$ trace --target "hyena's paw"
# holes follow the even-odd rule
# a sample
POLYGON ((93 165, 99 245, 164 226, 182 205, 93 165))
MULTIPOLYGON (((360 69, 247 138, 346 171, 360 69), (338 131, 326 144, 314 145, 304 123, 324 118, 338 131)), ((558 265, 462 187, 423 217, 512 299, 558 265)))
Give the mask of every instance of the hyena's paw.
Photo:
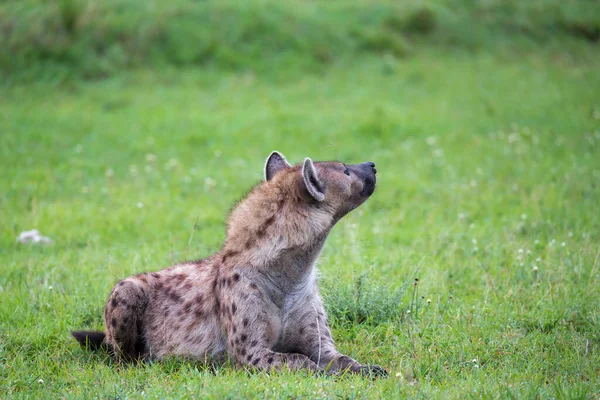
POLYGON ((360 374, 364 376, 370 377, 374 379, 377 378, 383 378, 388 376, 388 375, 387 371, 383 368, 377 365, 362 365, 360 368, 360 374))

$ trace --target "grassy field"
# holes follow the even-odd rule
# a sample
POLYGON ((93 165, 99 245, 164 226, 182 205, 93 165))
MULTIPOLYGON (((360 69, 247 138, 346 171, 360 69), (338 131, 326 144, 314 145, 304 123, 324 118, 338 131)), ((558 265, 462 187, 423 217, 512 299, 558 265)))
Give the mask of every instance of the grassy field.
POLYGON ((559 43, 535 47, 452 49, 435 45, 412 48, 410 55, 353 53, 306 71, 252 68, 223 68, 221 64, 132 68, 94 80, 66 79, 16 82, 0 87, 0 393, 12 397, 55 398, 247 398, 414 398, 600 398, 600 55, 595 44, 575 43, 563 37, 559 43), (378 165, 378 188, 373 198, 335 227, 319 260, 322 288, 338 349, 360 360, 385 366, 391 377, 374 381, 357 377, 314 377, 301 372, 250 373, 228 365, 212 370, 202 365, 175 360, 132 368, 119 368, 103 356, 82 351, 69 335, 69 329, 103 329, 102 312, 109 291, 118 280, 133 273, 161 269, 177 261, 207 256, 219 248, 224 238, 224 218, 230 206, 261 178, 264 159, 276 148, 291 161, 337 159, 350 163, 373 161, 378 165), (54 240, 53 245, 22 245, 15 240, 21 231, 35 228, 54 240))

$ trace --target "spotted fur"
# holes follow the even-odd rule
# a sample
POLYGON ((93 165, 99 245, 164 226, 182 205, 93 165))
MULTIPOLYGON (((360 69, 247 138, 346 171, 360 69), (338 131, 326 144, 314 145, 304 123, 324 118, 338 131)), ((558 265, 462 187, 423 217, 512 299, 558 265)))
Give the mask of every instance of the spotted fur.
POLYGON ((94 349, 107 348, 121 361, 134 361, 179 356, 194 360, 231 359, 239 365, 265 370, 284 367, 336 373, 342 372, 386 374, 382 368, 364 366, 336 350, 317 285, 315 263, 331 229, 342 217, 365 201, 374 192, 376 171, 373 162, 347 166, 340 162, 313 162, 308 157, 302 165, 290 166, 280 153, 272 152, 265 165, 265 180, 254 188, 229 215, 226 241, 219 252, 203 260, 173 266, 164 270, 136 275, 120 281, 112 290, 104 311, 105 332, 72 332, 79 342, 94 349))

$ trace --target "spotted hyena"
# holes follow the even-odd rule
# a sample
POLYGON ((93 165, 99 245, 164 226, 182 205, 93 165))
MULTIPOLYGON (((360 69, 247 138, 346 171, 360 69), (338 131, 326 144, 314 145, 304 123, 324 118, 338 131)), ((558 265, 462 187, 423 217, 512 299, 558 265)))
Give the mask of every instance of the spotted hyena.
POLYGON ((157 272, 143 273, 122 280, 112 290, 104 311, 105 332, 72 332, 81 344, 110 350, 119 360, 132 361, 179 356, 195 360, 224 359, 228 357, 238 364, 265 370, 285 366, 294 369, 305 368, 316 371, 386 374, 381 367, 363 365, 336 350, 317 285, 315 262, 332 227, 345 215, 368 199, 375 190, 376 170, 373 162, 351 165, 340 162, 313 162, 309 157, 300 165, 291 166, 279 152, 273 152, 266 161, 264 181, 252 189, 229 215, 226 241, 220 251, 206 259, 177 265, 157 272))

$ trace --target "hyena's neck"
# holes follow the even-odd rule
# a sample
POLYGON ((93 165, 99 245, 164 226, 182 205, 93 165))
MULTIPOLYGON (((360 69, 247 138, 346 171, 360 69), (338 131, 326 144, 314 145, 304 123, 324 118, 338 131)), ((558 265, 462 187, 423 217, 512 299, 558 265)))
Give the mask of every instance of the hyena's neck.
POLYGON ((265 182, 257 186, 237 206, 231 213, 228 220, 227 238, 220 254, 222 264, 226 267, 230 266, 251 269, 270 276, 281 276, 289 282, 300 282, 310 274, 328 235, 335 222, 332 209, 310 203, 302 196, 294 176, 290 175, 276 182, 265 182))
POLYGON ((299 283, 308 278, 319 256, 330 230, 326 230, 302 243, 292 242, 283 235, 266 236, 261 238, 256 238, 249 247, 239 245, 240 241, 235 238, 228 238, 219 254, 221 262, 227 266, 256 270, 262 274, 270 276, 275 280, 281 279, 285 284, 299 283))

